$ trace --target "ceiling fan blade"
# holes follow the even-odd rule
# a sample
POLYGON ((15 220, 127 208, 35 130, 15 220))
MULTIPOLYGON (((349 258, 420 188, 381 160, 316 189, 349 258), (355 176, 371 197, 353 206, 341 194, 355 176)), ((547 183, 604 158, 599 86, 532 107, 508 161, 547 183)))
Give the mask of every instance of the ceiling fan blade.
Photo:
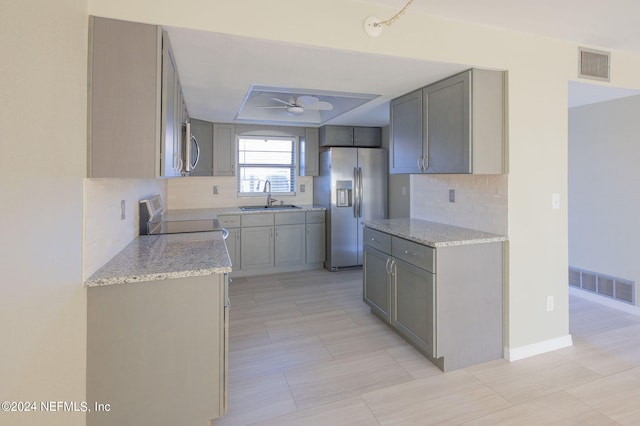
POLYGON ((277 102, 279 102, 285 105, 290 106, 294 106, 294 104, 290 102, 288 102, 278 98, 270 98, 273 100, 277 102))
POLYGON ((290 106, 284 105, 282 106, 258 106, 258 108, 263 109, 285 109, 290 108, 290 106))
POLYGON ((333 105, 328 102, 322 101, 318 101, 318 102, 305 106, 305 109, 311 110, 328 111, 333 109, 333 105))
POLYGON ((307 107, 311 105, 315 104, 319 102, 319 99, 316 97, 308 95, 304 95, 300 96, 295 99, 295 103, 303 107, 307 107))

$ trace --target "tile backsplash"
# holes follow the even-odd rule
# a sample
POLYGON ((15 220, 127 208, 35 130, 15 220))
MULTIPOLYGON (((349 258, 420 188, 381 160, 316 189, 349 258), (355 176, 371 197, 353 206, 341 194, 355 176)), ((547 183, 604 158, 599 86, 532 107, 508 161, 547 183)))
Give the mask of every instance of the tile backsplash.
POLYGON ((508 231, 507 200, 508 195, 507 186, 507 175, 411 175, 411 217, 463 227, 506 235, 508 231), (455 190, 455 202, 450 202, 450 190, 455 190))
POLYGON ((84 279, 88 278, 139 235, 139 200, 149 195, 160 194, 166 200, 166 179, 85 179, 84 190, 84 279), (121 200, 125 200, 125 219, 121 218, 121 200))
MULTIPOLYGON (((266 202, 266 195, 254 197, 237 197, 237 181, 235 177, 189 177, 177 179, 168 179, 168 185, 166 203, 167 209, 181 209, 233 207, 258 204, 266 202), (214 186, 218 193, 214 195, 214 186)), ((274 198, 287 204, 296 204, 305 205, 313 203, 313 177, 297 176, 297 192, 295 196, 281 196, 273 193, 274 198), (305 192, 301 192, 301 185, 305 185, 305 192)))

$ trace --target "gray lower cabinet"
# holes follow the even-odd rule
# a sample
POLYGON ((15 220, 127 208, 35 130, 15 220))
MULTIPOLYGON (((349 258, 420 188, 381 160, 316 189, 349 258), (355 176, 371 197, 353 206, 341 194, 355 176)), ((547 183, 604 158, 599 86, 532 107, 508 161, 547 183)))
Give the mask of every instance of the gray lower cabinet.
POLYGON ((326 240, 325 211, 310 211, 306 213, 305 223, 306 221, 306 263, 309 264, 323 263, 326 259, 326 240))
POLYGON ((87 365, 86 396, 91 405, 86 420, 88 426, 131 425, 209 425, 212 419, 223 416, 227 410, 228 356, 228 310, 224 308, 226 279, 224 274, 211 275, 122 284, 87 287, 87 365), (108 412, 93 409, 93 402, 111 405, 108 412))
POLYGON ((430 356, 435 357, 436 353, 434 337, 435 331, 435 284, 434 275, 430 272, 398 259, 393 259, 390 266, 392 283, 392 293, 391 297, 393 306, 391 320, 392 326, 430 356))
POLYGON ((294 270, 309 269, 322 264, 325 259, 325 211, 289 211, 273 213, 227 215, 219 215, 218 219, 221 225, 229 230, 229 236, 226 241, 227 249, 232 262, 234 274, 240 272, 244 275, 255 274, 258 269, 260 273, 279 272, 294 270))
POLYGON ((274 226, 259 226, 257 227, 243 227, 241 230, 241 270, 271 267, 274 265, 274 226))
POLYGON ((241 245, 241 232, 240 228, 227 228, 229 234, 227 240, 225 241, 232 265, 233 270, 239 270, 241 267, 241 261, 240 263, 241 255, 240 251, 241 245))
POLYGON ((305 225, 303 224, 280 225, 275 227, 275 266, 280 266, 299 265, 305 263, 305 243, 306 239, 305 232, 305 225))
POLYGON ((372 312, 390 324, 395 331, 404 337, 444 372, 503 357, 502 276, 502 242, 460 245, 434 248, 365 227, 364 238, 363 301, 370 306, 372 312))
POLYGON ((232 265, 233 272, 241 269, 241 220, 240 215, 222 215, 218 217, 218 219, 221 226, 228 230, 229 234, 225 242, 232 265))
POLYGON ((326 232, 325 227, 325 223, 306 223, 306 263, 321 263, 325 261, 325 236, 326 232))
POLYGON ((364 282, 363 291, 363 300, 370 306, 371 310, 386 321, 390 323, 391 291, 391 285, 388 268, 390 263, 390 256, 365 244, 363 252, 364 253, 363 266, 363 278, 364 282))

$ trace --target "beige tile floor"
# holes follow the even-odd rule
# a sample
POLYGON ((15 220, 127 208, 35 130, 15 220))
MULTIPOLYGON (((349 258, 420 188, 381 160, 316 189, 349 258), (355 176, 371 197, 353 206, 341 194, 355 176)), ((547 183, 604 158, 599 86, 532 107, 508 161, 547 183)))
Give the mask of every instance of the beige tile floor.
POLYGON ((214 422, 215 426, 234 425, 497 425, 640 425, 640 316, 620 312, 577 297, 570 297, 570 330, 574 340, 572 347, 511 363, 499 360, 445 374, 441 372, 373 315, 361 299, 361 270, 329 272, 316 271, 234 279, 231 285, 229 376, 229 411, 225 417, 214 422))

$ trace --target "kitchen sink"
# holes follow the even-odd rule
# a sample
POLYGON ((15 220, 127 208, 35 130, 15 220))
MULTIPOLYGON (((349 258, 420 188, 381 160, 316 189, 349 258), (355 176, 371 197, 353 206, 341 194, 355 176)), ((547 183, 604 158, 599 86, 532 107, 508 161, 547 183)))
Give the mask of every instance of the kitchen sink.
POLYGON ((285 204, 283 205, 279 205, 269 206, 263 205, 245 206, 241 206, 240 209, 244 211, 254 211, 277 210, 284 210, 301 209, 301 207, 293 205, 289 205, 285 204))

